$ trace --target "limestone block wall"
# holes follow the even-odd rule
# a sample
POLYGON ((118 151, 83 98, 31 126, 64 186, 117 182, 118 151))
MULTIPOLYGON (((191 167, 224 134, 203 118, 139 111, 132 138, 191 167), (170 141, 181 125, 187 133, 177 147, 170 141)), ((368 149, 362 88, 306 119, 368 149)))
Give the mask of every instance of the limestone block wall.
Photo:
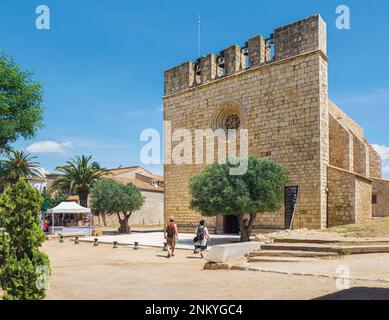
POLYGON ((329 117, 330 121, 329 123, 330 135, 330 165, 338 167, 349 171, 353 171, 354 165, 353 155, 354 153, 353 141, 354 141, 352 134, 338 121, 331 114, 329 117))
POLYGON ((376 204, 372 203, 373 216, 376 217, 385 217, 389 216, 389 181, 381 180, 377 179, 373 179, 372 181, 373 189, 373 194, 376 198, 377 203, 376 204))
POLYGON ((351 174, 337 169, 333 167, 329 167, 328 170, 328 227, 332 227, 342 225, 355 223, 355 177, 351 174))
POLYGON ((369 221, 372 217, 372 181, 358 176, 356 176, 355 185, 356 200, 355 219, 355 223, 361 223, 369 221))
POLYGON ((369 161, 369 168, 370 178, 377 179, 381 179, 382 177, 382 160, 380 156, 376 150, 369 144, 368 143, 369 161))
POLYGON ((372 216, 372 206, 371 202, 372 192, 372 183, 370 180, 352 173, 335 167, 329 166, 328 169, 328 226, 330 227, 348 224, 359 223, 369 220, 372 216))
POLYGON ((195 70, 193 62, 186 62, 169 70, 165 72, 164 82, 165 94, 166 95, 184 90, 193 85, 195 80, 195 70))
POLYGON ((365 143, 361 140, 355 136, 353 138, 353 147, 354 145, 353 152, 353 158, 354 162, 353 166, 354 170, 353 171, 357 174, 361 175, 365 177, 369 177, 369 154, 368 149, 365 143))
POLYGON ((280 60, 301 54, 302 53, 320 49, 326 55, 326 25, 322 18, 318 16, 313 16, 295 23, 278 28, 274 31, 275 49, 275 60, 280 60))

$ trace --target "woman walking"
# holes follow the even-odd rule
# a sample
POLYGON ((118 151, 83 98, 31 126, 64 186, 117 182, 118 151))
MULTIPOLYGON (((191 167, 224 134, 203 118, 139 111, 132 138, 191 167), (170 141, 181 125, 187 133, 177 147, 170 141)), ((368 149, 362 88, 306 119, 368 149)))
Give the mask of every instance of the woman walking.
POLYGON ((194 238, 195 246, 195 253, 201 252, 200 253, 201 258, 203 258, 203 251, 207 249, 208 243, 210 239, 210 235, 209 234, 208 229, 205 224, 205 220, 203 218, 199 223, 199 225, 196 230, 196 237, 194 238))

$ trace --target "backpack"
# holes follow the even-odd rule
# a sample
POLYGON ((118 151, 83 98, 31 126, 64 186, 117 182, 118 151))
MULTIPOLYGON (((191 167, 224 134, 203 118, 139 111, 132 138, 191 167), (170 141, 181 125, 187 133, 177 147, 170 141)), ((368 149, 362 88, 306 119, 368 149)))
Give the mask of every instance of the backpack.
POLYGON ((203 241, 205 237, 205 227, 203 226, 199 226, 197 229, 196 236, 198 240, 199 241, 203 241))
POLYGON ((167 237, 169 238, 173 238, 175 234, 175 227, 173 223, 169 223, 167 226, 167 237))

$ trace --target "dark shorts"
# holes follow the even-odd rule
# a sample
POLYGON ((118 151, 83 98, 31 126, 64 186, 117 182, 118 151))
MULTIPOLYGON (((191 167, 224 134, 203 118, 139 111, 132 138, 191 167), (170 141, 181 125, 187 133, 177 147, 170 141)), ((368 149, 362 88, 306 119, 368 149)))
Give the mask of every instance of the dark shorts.
POLYGON ((196 245, 195 244, 195 249, 199 249, 203 251, 207 249, 207 244, 206 246, 196 245))
POLYGON ((176 239, 174 238, 167 238, 166 241, 167 241, 167 245, 170 246, 170 247, 175 245, 176 239))

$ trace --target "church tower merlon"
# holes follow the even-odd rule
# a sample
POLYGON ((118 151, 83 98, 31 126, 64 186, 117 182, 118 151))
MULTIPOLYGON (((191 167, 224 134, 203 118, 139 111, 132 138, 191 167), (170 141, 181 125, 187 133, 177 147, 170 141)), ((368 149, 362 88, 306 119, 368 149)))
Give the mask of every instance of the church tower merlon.
POLYGON ((275 29, 273 36, 275 47, 275 53, 274 60, 277 61, 286 59, 294 56, 318 50, 321 50, 324 55, 327 55, 326 44, 326 24, 319 14, 306 19, 275 29))

